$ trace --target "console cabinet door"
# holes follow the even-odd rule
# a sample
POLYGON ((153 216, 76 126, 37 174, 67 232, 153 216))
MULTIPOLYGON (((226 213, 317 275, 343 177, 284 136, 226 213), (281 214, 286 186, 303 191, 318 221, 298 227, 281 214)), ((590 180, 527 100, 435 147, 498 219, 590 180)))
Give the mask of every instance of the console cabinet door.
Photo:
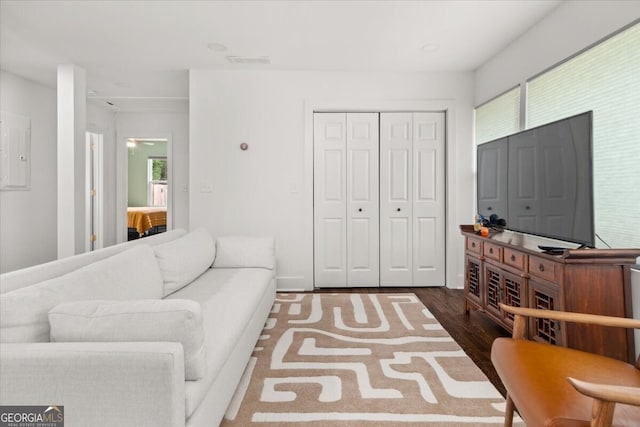
POLYGON ((499 303, 503 302, 503 279, 502 272, 500 268, 486 262, 484 264, 484 273, 485 305, 486 312, 497 321, 500 322, 502 318, 502 315, 499 303))
MULTIPOLYGON (((557 285, 532 279, 528 282, 529 292, 529 308, 548 310, 563 310, 560 293, 557 285)), ((547 319, 537 319, 531 318, 529 322, 529 338, 535 341, 548 343, 558 345, 565 345, 564 333, 565 323, 547 319)))
POLYGON ((467 255, 465 258, 466 268, 466 276, 464 294, 465 292, 465 311, 469 313, 469 301, 477 308, 483 308, 484 294, 482 276, 482 265, 480 260, 472 256, 467 255))
MULTIPOLYGON (((503 303, 510 306, 519 307, 528 307, 528 298, 526 284, 526 280, 524 277, 504 271, 503 272, 503 303)), ((503 312, 503 321, 508 330, 513 331, 513 326, 514 317, 511 313, 503 312)))

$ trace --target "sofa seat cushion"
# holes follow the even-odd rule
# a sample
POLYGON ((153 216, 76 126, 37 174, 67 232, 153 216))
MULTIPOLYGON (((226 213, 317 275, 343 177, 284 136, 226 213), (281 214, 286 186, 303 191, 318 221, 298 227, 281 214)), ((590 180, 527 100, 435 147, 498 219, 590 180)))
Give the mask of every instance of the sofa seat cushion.
POLYGON ((209 270, 188 286, 166 298, 191 299, 201 304, 203 316, 203 326, 207 351, 207 372, 205 377, 197 381, 188 381, 185 387, 187 418, 194 412, 217 377, 257 309, 264 299, 264 295, 269 289, 275 273, 267 269, 214 269, 209 270))
POLYGON ((205 350, 201 308, 196 301, 176 299, 166 300, 154 299, 156 300, 136 300, 124 301, 102 300, 80 301, 59 304, 49 312, 50 334, 51 342, 177 342, 183 345, 185 376, 186 380, 197 380, 204 377, 206 370, 205 350))
POLYGON ((133 299, 160 299, 163 293, 163 282, 153 249, 147 245, 139 245, 110 257, 85 266, 64 275, 0 295, 0 342, 49 342, 49 329, 48 312, 59 303, 72 301, 102 299, 124 300, 133 299))
MULTIPOLYGON (((492 345, 491 358, 494 366, 518 409, 518 402, 527 402, 526 413, 520 412, 527 425, 536 426, 572 427, 589 426, 593 399, 579 393, 567 380, 567 376, 589 382, 627 386, 640 387, 640 370, 628 363, 602 356, 573 349, 549 345, 526 340, 516 340, 509 338, 497 338, 492 345), (625 372, 613 378, 610 372, 625 372), (518 359, 521 363, 512 363, 518 359)), ((637 426, 640 419, 640 407, 617 404, 614 415, 614 426, 637 426)))
POLYGON ((163 277, 164 287, 164 296, 168 295, 182 288, 190 283, 205 271, 210 268, 213 263, 215 256, 215 244, 210 234, 205 229, 201 228, 189 233, 172 241, 157 245, 153 248, 163 277))

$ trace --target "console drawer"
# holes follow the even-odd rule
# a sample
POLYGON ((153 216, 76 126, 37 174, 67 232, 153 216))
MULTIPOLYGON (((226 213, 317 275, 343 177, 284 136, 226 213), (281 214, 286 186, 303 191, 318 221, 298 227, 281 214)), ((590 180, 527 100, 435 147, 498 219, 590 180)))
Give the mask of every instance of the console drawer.
POLYGON ((524 253, 508 248, 504 248, 504 263, 508 265, 516 268, 520 270, 525 270, 525 262, 526 256, 524 253))
POLYGON ((474 253, 481 254, 481 251, 482 243, 480 239, 468 238, 467 239, 467 250, 474 253))
POLYGON ((501 256, 503 248, 502 247, 488 242, 484 242, 483 249, 483 255, 488 258, 493 259, 497 261, 501 261, 501 256))
POLYGON ((533 256, 529 256, 529 274, 549 281, 553 282, 557 281, 558 264, 552 261, 537 257, 533 256))

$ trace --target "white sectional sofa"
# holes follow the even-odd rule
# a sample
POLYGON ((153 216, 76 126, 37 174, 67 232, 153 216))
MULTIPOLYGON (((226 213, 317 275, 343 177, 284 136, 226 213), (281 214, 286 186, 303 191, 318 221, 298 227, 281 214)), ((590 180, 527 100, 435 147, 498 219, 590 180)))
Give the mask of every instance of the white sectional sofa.
POLYGON ((220 423, 275 300, 275 250, 272 238, 223 237, 215 241, 205 230, 175 230, 166 233, 0 275, 0 405, 64 405, 65 426, 214 426, 220 423))

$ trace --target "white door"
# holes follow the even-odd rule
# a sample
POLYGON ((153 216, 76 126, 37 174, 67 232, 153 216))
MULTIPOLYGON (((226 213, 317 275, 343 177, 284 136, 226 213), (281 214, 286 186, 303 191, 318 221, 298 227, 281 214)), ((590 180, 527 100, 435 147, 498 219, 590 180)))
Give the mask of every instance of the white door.
POLYGON ((445 113, 413 113, 413 120, 413 217, 413 286, 445 286, 445 137, 445 113))
POLYGON ((381 286, 443 286, 445 282, 445 112, 433 113, 381 113, 380 162, 381 197, 380 210, 380 242, 381 286))
POLYGON ((346 139, 347 155, 347 204, 346 208, 347 226, 347 285, 351 287, 366 286, 379 286, 379 195, 378 172, 379 142, 378 113, 350 113, 346 115, 347 135, 346 139))
POLYGON ((314 265, 315 287, 397 286, 442 286, 445 282, 445 113, 314 113, 314 265))
POLYGON ((403 286, 412 284, 412 239, 412 182, 413 134, 413 120, 412 113, 382 113, 380 117, 380 282, 382 286, 403 286))
POLYGON ((103 211, 104 199, 103 158, 103 134, 95 132, 86 132, 86 189, 85 187, 86 201, 85 205, 86 211, 86 223, 85 234, 87 238, 85 246, 85 251, 92 251, 104 247, 104 224, 103 211))
POLYGON ((315 285, 319 287, 347 287, 346 211, 347 207, 346 182, 346 113, 315 113, 314 118, 314 265, 315 285))

